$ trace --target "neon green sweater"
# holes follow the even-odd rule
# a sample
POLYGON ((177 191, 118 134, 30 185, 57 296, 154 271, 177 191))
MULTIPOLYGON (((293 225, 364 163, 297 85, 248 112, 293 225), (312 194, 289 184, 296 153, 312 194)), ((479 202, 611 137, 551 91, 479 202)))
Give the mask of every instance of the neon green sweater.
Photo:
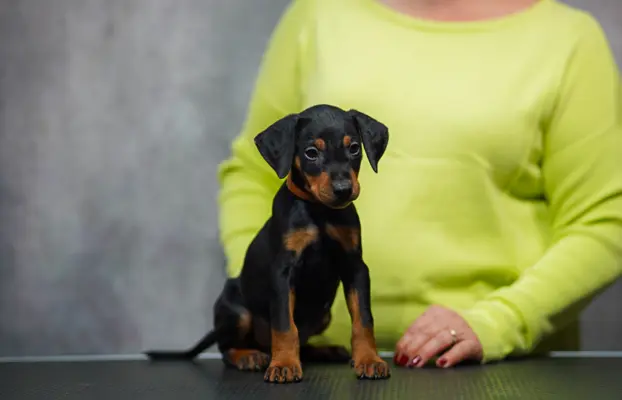
MULTIPOLYGON (((239 273, 247 246, 269 215, 273 195, 281 182, 253 146, 253 136, 283 116, 321 102, 362 110, 389 126, 390 143, 375 175, 365 161, 360 175, 361 193, 356 205, 361 217, 364 255, 371 271, 373 312, 379 348, 390 351, 408 326, 432 303, 447 306, 462 314, 483 343, 485 362, 535 351, 576 348, 577 316, 586 303, 622 273, 622 87, 614 58, 602 29, 592 16, 552 0, 543 0, 526 10, 493 20, 472 22, 435 22, 415 19, 392 10, 373 0, 294 0, 283 16, 268 43, 242 132, 233 143, 231 156, 220 166, 220 228, 230 276, 239 273), (553 343, 544 347, 544 337, 553 343)), ((320 340, 349 346, 350 322, 343 296, 338 296, 331 326, 320 340)))

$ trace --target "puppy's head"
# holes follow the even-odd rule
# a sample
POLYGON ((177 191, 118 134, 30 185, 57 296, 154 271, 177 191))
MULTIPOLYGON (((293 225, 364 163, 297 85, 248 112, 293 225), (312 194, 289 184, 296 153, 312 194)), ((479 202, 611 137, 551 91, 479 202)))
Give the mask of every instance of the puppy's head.
POLYGON ((331 208, 344 208, 358 197, 360 190, 358 176, 364 149, 374 173, 378 171, 378 163, 384 153, 388 143, 388 128, 370 116, 356 110, 345 111, 333 106, 325 105, 318 105, 309 108, 298 114, 291 114, 277 121, 255 137, 255 143, 260 153, 281 179, 289 175, 292 183, 300 189, 307 192, 318 201, 331 208))

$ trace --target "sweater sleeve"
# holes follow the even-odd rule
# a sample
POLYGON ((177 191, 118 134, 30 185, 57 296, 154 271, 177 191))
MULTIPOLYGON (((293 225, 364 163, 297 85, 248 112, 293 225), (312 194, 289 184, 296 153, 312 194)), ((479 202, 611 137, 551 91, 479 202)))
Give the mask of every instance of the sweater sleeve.
POLYGON ((218 171, 220 190, 218 197, 219 211, 219 234, 227 262, 227 272, 229 276, 237 275, 241 269, 247 247, 254 236, 270 215, 272 198, 282 182, 260 155, 254 144, 254 136, 280 118, 290 113, 299 111, 301 104, 300 81, 304 70, 300 67, 305 64, 306 34, 306 26, 309 19, 309 0, 293 0, 285 10, 271 36, 264 52, 247 113, 242 130, 234 140, 231 146, 231 155, 220 164, 218 171))
POLYGON ((542 174, 544 194, 550 208, 553 232, 553 242, 541 259, 531 267, 513 284, 496 291, 462 314, 481 340, 485 362, 528 353, 547 335, 563 327, 566 311, 581 308, 620 276, 622 265, 622 88, 617 67, 605 35, 596 20, 589 19, 575 45, 560 85, 555 106, 548 120, 543 140, 542 174))

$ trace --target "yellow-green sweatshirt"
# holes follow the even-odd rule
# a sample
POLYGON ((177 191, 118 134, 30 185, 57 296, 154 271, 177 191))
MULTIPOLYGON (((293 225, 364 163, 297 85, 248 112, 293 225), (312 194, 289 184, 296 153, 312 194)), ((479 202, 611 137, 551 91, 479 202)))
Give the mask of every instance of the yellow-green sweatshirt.
MULTIPOLYGON (((220 232, 231 276, 239 272, 248 244, 270 214, 272 198, 281 182, 253 145, 254 136, 281 117, 321 102, 361 110, 389 126, 390 143, 375 175, 365 160, 360 174, 361 196, 355 203, 361 217, 364 259, 370 268, 375 329, 380 349, 391 350, 406 328, 432 303, 456 309, 467 321, 483 343, 485 362, 536 351, 545 337, 553 338, 546 350, 576 347, 577 315, 591 298, 621 275, 622 263, 622 93, 618 69, 603 30, 591 15, 553 0, 542 0, 525 10, 492 20, 468 22, 436 22, 403 15, 374 0, 294 0, 286 10, 267 45, 243 129, 232 145, 232 154, 220 168, 220 232)), ((350 319, 342 294, 333 308, 333 323, 320 340, 350 346, 350 319)))

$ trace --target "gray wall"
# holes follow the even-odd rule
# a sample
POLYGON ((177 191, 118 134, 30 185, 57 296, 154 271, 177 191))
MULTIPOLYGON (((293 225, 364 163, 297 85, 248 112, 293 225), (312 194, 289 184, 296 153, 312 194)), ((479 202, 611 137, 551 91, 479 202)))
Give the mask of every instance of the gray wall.
MULTIPOLYGON (((258 63, 268 36, 288 0, 0 0, 0 356, 96 353, 134 353, 148 347, 181 347, 195 341, 211 324, 211 305, 222 285, 224 260, 217 239, 216 185, 215 174, 217 164, 228 155, 230 141, 241 126, 258 63)), ((617 304, 622 304, 622 283, 598 298, 585 315, 585 349, 622 349, 622 314, 617 311, 617 304)), ((587 8, 602 20, 622 66, 622 3, 618 0, 575 0, 571 3, 587 8)))

